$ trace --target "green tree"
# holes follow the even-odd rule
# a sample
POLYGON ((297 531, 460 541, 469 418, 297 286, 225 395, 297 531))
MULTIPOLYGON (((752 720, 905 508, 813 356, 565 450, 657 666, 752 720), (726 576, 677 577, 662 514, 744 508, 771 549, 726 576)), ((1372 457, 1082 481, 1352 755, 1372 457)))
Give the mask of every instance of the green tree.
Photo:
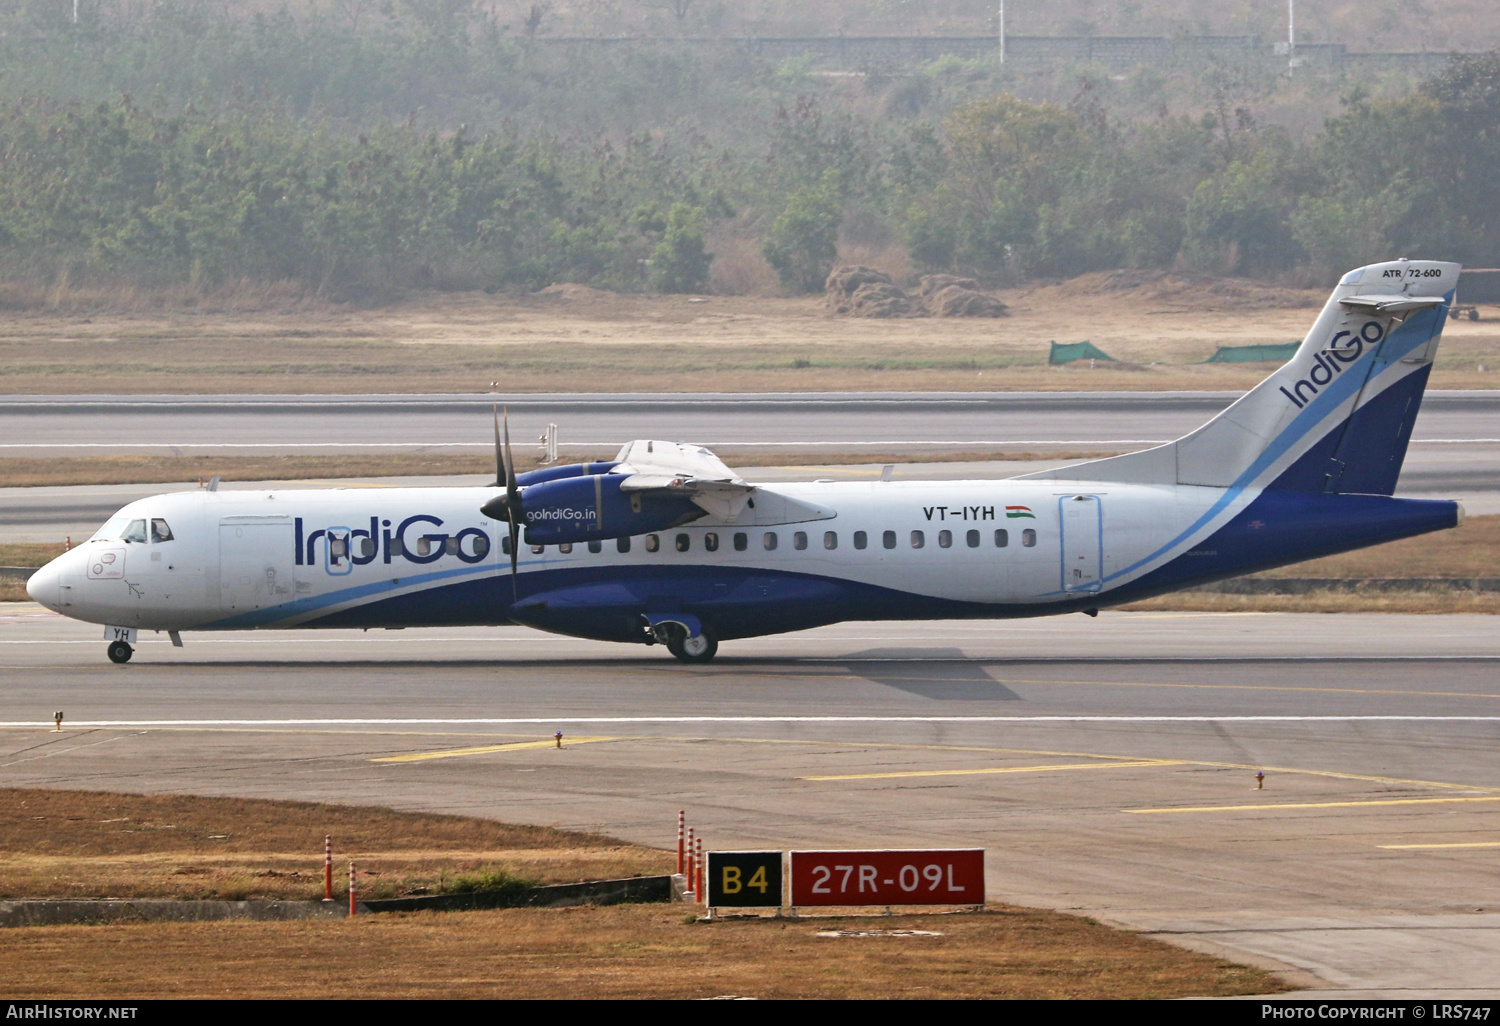
POLYGON ((770 234, 762 249, 763 254, 776 272, 783 287, 793 293, 810 293, 822 290, 837 256, 837 235, 842 216, 843 192, 839 172, 830 168, 824 172, 819 185, 800 188, 792 194, 783 213, 773 223, 770 234))
POLYGON ((702 208, 678 202, 669 209, 661 241, 654 250, 650 259, 650 282, 657 290, 666 293, 693 293, 705 291, 713 256, 705 251, 703 234, 707 221, 707 212, 702 208))

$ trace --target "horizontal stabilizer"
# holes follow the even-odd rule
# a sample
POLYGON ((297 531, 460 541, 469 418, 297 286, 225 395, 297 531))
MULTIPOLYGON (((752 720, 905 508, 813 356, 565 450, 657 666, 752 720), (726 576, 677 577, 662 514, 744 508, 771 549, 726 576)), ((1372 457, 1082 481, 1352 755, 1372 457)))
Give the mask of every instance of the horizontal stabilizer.
POLYGON ((1340 305, 1348 309, 1362 311, 1374 314, 1402 314, 1439 305, 1446 301, 1442 296, 1411 296, 1361 295, 1344 298, 1339 300, 1340 305))

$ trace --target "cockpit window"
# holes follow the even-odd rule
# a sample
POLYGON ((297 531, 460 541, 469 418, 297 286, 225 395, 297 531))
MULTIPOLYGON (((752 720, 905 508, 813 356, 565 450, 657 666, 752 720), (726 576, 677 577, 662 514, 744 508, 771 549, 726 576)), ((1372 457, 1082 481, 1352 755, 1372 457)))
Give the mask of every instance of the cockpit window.
POLYGON ((128 524, 128 518, 116 517, 108 521, 93 535, 93 539, 113 541, 119 539, 128 524))
POLYGON ((147 539, 146 530, 146 522, 143 518, 130 521, 121 535, 121 540, 128 542, 146 543, 147 539))
POLYGON ((173 540, 173 535, 171 530, 167 523, 164 519, 156 518, 151 519, 151 538, 153 543, 159 543, 173 540))

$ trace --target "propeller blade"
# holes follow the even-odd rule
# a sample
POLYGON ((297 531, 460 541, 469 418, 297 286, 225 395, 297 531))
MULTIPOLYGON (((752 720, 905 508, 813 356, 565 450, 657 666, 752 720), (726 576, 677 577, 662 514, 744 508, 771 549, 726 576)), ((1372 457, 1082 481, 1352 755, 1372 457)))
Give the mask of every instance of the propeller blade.
POLYGON ((509 524, 510 553, 512 576, 513 600, 518 602, 518 587, 517 583, 519 538, 520 532, 518 524, 513 519, 509 524))
POLYGON ((499 407, 490 407, 490 413, 495 414, 495 487, 505 487, 505 454, 499 445, 499 407))
POLYGON ((518 600, 518 555, 522 501, 516 478, 508 428, 508 407, 504 415, 503 436, 504 446, 500 451, 505 475, 506 499, 505 503, 509 525, 510 551, 512 575, 513 599, 518 600))

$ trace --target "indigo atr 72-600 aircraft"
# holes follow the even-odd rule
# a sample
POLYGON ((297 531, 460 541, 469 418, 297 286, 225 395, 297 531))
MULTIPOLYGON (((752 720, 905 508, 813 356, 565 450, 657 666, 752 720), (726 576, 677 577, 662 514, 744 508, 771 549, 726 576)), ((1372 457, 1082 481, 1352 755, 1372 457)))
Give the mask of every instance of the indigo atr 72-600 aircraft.
POLYGON ((26 585, 33 599, 70 617, 106 625, 109 658, 125 663, 139 630, 167 631, 176 645, 183 631, 270 628, 371 628, 519 624, 585 638, 663 644, 681 661, 709 661, 720 641, 804 629, 846 620, 1001 618, 1084 612, 1204 582, 1455 526, 1462 515, 1458 503, 1392 497, 1459 274, 1458 264, 1400 259, 1345 274, 1292 360, 1210 422, 1173 443, 1129 454, 1000 481, 747 484, 705 448, 663 440, 629 442, 613 462, 552 467, 517 475, 496 421, 497 480, 494 486, 380 490, 192 491, 129 503, 88 541, 41 568, 26 585))

